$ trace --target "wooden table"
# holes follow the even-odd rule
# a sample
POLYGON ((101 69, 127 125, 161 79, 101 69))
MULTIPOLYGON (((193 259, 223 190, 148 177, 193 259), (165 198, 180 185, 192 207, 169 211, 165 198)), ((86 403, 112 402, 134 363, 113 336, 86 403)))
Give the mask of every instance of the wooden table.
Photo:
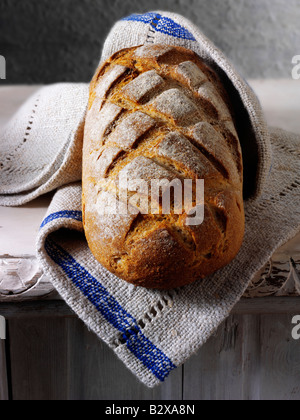
MULTIPOLYGON (((292 318, 300 313, 300 297, 295 290, 287 296, 284 286, 291 272, 291 257, 295 262, 295 276, 300 268, 300 235, 277 251, 269 265, 259 275, 244 297, 238 304, 230 317, 202 349, 182 367, 174 372, 166 383, 152 390, 141 385, 108 348, 94 336, 67 306, 38 266, 35 256, 35 242, 36 234, 53 195, 48 194, 27 205, 17 208, 0 208, 0 315, 6 318, 7 340, 0 340, 0 399, 108 399, 119 400, 146 399, 174 399, 300 399, 300 342, 292 338, 292 318)), ((285 80, 263 81, 249 81, 261 100, 268 123, 300 134, 300 82, 285 80)), ((23 101, 39 87, 18 86, 0 88, 0 129, 23 101)))

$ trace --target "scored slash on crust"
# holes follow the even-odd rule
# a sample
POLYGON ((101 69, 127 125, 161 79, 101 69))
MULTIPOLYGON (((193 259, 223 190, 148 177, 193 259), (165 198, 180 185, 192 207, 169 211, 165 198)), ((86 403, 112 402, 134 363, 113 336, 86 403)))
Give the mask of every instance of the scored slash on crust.
POLYGON ((198 275, 203 276, 229 262, 235 255, 242 241, 244 224, 242 193, 242 159, 239 141, 228 106, 229 101, 223 87, 213 72, 202 63, 194 53, 179 47, 148 45, 118 52, 98 70, 91 85, 90 104, 86 122, 84 144, 83 184, 86 217, 87 237, 93 253, 106 267, 121 277, 147 287, 167 288, 180 282, 189 283, 198 275), (134 214, 129 217, 117 215, 101 219, 96 217, 97 207, 105 206, 104 194, 119 195, 118 189, 104 188, 101 178, 115 181, 126 171, 132 179, 142 179, 149 182, 154 179, 204 179, 206 188, 205 201, 205 221, 202 226, 189 228, 184 225, 184 214, 180 217, 134 214), (137 243, 145 247, 143 271, 132 260, 136 252, 135 247, 137 243), (154 247, 169 240, 169 257, 164 263, 154 247), (173 256, 177 255, 176 245, 185 249, 174 266, 170 266, 173 256), (237 242, 232 249, 227 249, 231 236, 237 242), (163 285, 159 282, 168 274, 169 278, 163 285), (162 265, 153 266, 154 256, 162 265), (92 228, 94 239, 89 241, 89 232, 92 228), (218 262, 213 257, 219 254, 218 262), (127 248, 129 236, 131 245, 127 248), (133 241, 135 237, 143 241, 133 241), (205 261, 215 261, 209 265, 205 261))

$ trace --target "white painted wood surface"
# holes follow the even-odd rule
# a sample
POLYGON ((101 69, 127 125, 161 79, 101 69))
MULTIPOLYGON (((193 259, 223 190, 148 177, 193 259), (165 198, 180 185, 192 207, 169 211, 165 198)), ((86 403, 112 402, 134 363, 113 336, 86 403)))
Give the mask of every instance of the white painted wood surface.
MULTIPOLYGON (((35 258, 35 242, 37 232, 52 198, 52 194, 48 194, 22 207, 8 208, 0 207, 0 302, 54 298, 59 298, 52 286, 39 268, 35 258)), ((292 80, 252 80, 250 84, 259 97, 269 125, 277 126, 300 134, 300 121, 299 117, 300 111, 300 83, 292 80)), ((255 279, 247 292, 246 297, 266 296, 281 295, 299 295, 296 286, 292 288, 294 279, 298 278, 297 274, 300 270, 300 233, 298 236, 277 251, 270 262, 255 279), (292 266, 291 257, 296 264, 292 266)), ((0 130, 19 107, 28 97, 38 90, 39 86, 8 86, 0 88, 0 130)))
POLYGON ((300 105, 300 80, 285 79, 279 80, 275 79, 273 80, 250 80, 249 83, 257 95, 264 111, 266 120, 269 126, 278 127, 296 133, 300 133, 300 121, 299 117, 300 105))

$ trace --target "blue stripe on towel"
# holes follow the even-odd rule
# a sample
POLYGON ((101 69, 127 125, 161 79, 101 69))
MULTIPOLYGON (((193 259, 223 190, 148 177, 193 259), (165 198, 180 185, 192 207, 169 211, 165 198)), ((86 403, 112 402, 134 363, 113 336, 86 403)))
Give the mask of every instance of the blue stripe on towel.
POLYGON ((82 222, 82 211, 70 211, 64 210, 66 211, 62 211, 50 214, 50 215, 45 218, 40 227, 41 228, 42 228, 46 225, 52 221, 60 218, 64 218, 76 220, 82 222))
POLYGON ((162 382, 176 366, 172 363, 170 359, 143 334, 139 326, 133 316, 123 309, 116 299, 107 291, 105 287, 82 266, 68 253, 51 239, 47 238, 45 242, 45 250, 53 261, 60 266, 64 273, 68 276, 75 286, 79 288, 86 298, 90 301, 106 320, 118 330, 122 335, 122 341, 127 347, 143 364, 147 368, 162 382))
POLYGON ((148 13, 144 14, 134 14, 127 17, 122 20, 125 21, 133 21, 142 22, 146 24, 150 24, 154 30, 176 38, 194 41, 197 41, 192 34, 188 30, 171 19, 162 15, 153 13, 148 13))

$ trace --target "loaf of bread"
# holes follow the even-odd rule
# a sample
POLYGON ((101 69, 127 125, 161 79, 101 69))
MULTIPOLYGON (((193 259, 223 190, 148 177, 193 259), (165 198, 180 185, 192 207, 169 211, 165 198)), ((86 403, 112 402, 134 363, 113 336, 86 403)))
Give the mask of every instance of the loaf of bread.
POLYGON ((83 215, 85 234, 92 254, 107 269, 121 278, 137 286, 164 290, 180 287, 202 279, 228 264, 237 254, 241 246, 244 234, 243 173, 242 153, 235 125, 230 99, 217 75, 193 52, 184 48, 162 45, 145 45, 119 51, 98 68, 90 87, 89 103, 85 127, 83 153, 83 215), (170 213, 164 214, 162 206, 163 187, 158 190, 162 195, 155 195, 152 180, 166 182, 191 180, 192 207, 176 212, 175 199, 170 193, 170 213), (205 212, 202 224, 189 224, 190 211, 198 206, 205 212), (201 201, 196 195, 196 180, 204 180, 204 195, 201 201), (139 180, 143 180, 145 188, 136 188, 139 180))

